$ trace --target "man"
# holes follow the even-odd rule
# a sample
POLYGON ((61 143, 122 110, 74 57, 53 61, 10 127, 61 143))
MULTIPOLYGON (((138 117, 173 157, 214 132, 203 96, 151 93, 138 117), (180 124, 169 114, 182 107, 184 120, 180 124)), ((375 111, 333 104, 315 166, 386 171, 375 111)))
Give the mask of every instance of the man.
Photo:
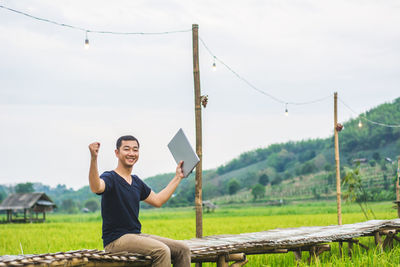
POLYGON ((184 177, 182 168, 183 160, 178 164, 175 176, 165 188, 157 194, 153 191, 141 180, 135 175, 131 175, 134 164, 139 160, 139 141, 134 137, 129 135, 120 137, 117 141, 115 154, 118 159, 118 164, 116 169, 112 171, 106 171, 100 177, 98 172, 97 161, 100 145, 97 141, 89 145, 91 156, 89 175, 89 181, 90 187, 93 192, 102 196, 101 209, 103 221, 102 232, 103 244, 106 252, 119 252, 124 251, 142 254, 151 256, 153 261, 153 266, 171 267, 171 257, 174 262, 174 266, 185 267, 190 266, 190 250, 183 242, 141 233, 141 225, 138 219, 140 201, 144 201, 149 204, 156 207, 161 207, 172 195, 181 181, 184 177))

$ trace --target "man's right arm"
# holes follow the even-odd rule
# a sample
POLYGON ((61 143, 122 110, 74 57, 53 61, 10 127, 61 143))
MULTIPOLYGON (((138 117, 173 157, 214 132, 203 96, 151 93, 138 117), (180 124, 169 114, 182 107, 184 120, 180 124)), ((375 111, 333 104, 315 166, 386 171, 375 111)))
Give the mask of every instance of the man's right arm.
POLYGON ((105 189, 105 184, 104 180, 99 177, 97 162, 97 158, 99 150, 100 144, 99 142, 95 142, 91 144, 90 143, 89 148, 91 155, 90 167, 89 172, 89 184, 92 192, 95 193, 103 193, 105 189))

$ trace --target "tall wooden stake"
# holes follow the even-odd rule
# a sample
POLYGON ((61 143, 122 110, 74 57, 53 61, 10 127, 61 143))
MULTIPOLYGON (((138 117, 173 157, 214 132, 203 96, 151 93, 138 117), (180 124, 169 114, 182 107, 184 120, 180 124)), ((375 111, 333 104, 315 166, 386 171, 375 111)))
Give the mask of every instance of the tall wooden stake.
MULTIPOLYGON (((397 174, 396 191, 396 201, 400 201, 400 187, 399 183, 400 177, 400 156, 398 156, 398 163, 397 174)), ((399 213, 399 219, 400 217, 400 211, 399 213)))
POLYGON ((198 38, 198 25, 193 23, 192 28, 193 50, 193 71, 194 75, 195 105, 195 113, 196 135, 196 152, 200 160, 196 168, 195 197, 196 221, 196 237, 200 239, 203 235, 202 218, 202 132, 201 109, 200 79, 199 68, 198 38))
POLYGON ((336 172, 336 179, 337 199, 337 203, 338 223, 340 225, 342 225, 341 202, 341 188, 340 167, 339 146, 338 132, 337 127, 337 92, 335 92, 334 95, 334 132, 335 148, 335 152, 336 172))
POLYGON ((397 173, 396 190, 396 201, 393 203, 396 203, 397 207, 398 218, 400 218, 400 187, 399 183, 400 177, 400 156, 398 156, 398 162, 397 173))

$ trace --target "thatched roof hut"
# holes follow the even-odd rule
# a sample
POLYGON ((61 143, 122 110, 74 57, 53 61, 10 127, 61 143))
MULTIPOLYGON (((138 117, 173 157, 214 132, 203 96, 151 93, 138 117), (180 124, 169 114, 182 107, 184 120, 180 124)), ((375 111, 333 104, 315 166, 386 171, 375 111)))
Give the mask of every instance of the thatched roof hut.
POLYGON ((207 201, 203 201, 202 206, 203 206, 203 210, 205 209, 207 213, 211 212, 209 211, 214 212, 214 210, 218 207, 215 204, 210 201, 206 200, 207 201))
POLYGON ((6 222, 26 222, 39 221, 43 222, 45 219, 45 213, 53 210, 56 206, 52 200, 44 193, 16 193, 8 196, 0 205, 0 211, 7 211, 7 218, 6 222), (38 218, 38 213, 43 213, 43 218, 38 218), (23 212, 23 218, 17 213, 23 212))

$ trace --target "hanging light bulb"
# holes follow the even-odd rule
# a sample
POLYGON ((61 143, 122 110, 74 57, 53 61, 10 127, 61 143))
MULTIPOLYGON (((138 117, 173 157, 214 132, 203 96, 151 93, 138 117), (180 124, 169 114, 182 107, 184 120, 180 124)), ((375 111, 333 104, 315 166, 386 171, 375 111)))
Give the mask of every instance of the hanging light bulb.
POLYGON ((289 114, 288 113, 287 104, 286 102, 285 109, 285 115, 288 116, 289 114))
POLYGON ((360 119, 359 121, 358 126, 360 129, 363 125, 360 119))
POLYGON ((214 61, 212 67, 213 71, 216 71, 216 67, 215 56, 214 57, 214 61))
POLYGON ((89 48, 89 44, 88 35, 87 36, 88 32, 86 31, 85 45, 85 49, 88 49, 89 48))

